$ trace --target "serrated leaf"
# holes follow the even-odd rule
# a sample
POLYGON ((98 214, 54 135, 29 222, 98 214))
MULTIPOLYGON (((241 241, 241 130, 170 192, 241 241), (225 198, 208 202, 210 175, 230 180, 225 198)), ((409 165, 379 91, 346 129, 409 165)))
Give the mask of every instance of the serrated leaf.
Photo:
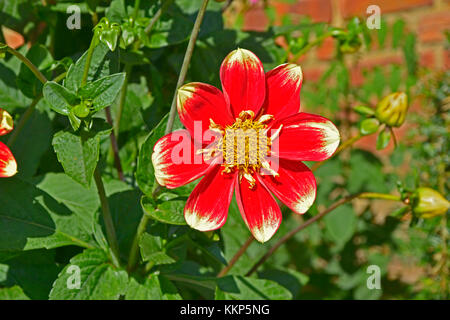
POLYGON ((275 282, 270 280, 260 279, 238 276, 232 276, 228 276, 217 279, 216 299, 235 299, 240 300, 244 299, 249 300, 285 300, 292 299, 292 295, 289 291, 275 282))
POLYGON ((57 155, 58 160, 63 167, 66 174, 76 181, 86 187, 90 185, 99 157, 100 139, 110 133, 111 129, 103 120, 98 119, 94 123, 92 131, 87 131, 83 130, 78 134, 70 130, 64 130, 56 133, 53 139, 52 144, 57 155))
POLYGON ((168 279, 163 276, 159 275, 151 274, 143 281, 139 282, 134 278, 130 278, 130 280, 125 298, 127 300, 182 300, 181 296, 179 295, 175 286, 168 279))
POLYGON ((128 280, 127 271, 114 268, 111 264, 106 253, 99 249, 88 249, 72 258, 67 266, 63 269, 54 283, 49 298, 52 300, 116 300, 126 293, 128 280), (80 288, 68 288, 68 283, 73 273, 68 272, 68 268, 73 265, 79 267, 80 283, 80 288))
POLYGON ((123 84, 125 79, 125 72, 116 74, 104 77, 92 82, 87 83, 86 85, 79 89, 78 94, 85 99, 90 99, 93 103, 94 111, 97 112, 108 106, 112 104, 118 95, 123 84))
POLYGON ((183 215, 184 201, 169 201, 165 202, 157 208, 154 207, 153 201, 146 196, 141 197, 141 203, 142 207, 146 213, 152 218, 158 221, 165 223, 177 225, 187 225, 183 215))
POLYGON ((49 81, 44 85, 43 92, 44 97, 50 106, 55 112, 68 116, 71 108, 80 102, 80 101, 76 94, 73 92, 53 81, 49 81))
MULTIPOLYGON (((110 52, 109 48, 104 43, 99 43, 94 49, 88 73, 87 82, 92 82, 104 77, 118 72, 118 63, 116 60, 116 55, 118 51, 115 53, 110 52)), ((79 60, 69 68, 65 81, 65 87, 74 92, 77 92, 81 85, 87 56, 87 52, 85 52, 79 60)))

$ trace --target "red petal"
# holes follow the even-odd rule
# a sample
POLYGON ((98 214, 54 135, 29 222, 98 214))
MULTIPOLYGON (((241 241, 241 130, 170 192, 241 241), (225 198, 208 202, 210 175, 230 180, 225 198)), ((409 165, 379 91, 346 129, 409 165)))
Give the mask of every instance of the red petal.
POLYGON ((279 167, 277 173, 279 174, 278 178, 272 175, 260 175, 265 185, 284 203, 295 212, 299 214, 302 214, 306 212, 314 202, 316 195, 316 180, 311 170, 307 166, 300 162, 283 159, 280 159, 279 167))
POLYGON ((305 113, 299 113, 274 122, 271 129, 277 129, 283 124, 278 140, 274 145, 279 149, 272 151, 280 157, 294 160, 311 161, 322 161, 333 155, 339 145, 340 139, 339 131, 333 123, 326 118, 316 115, 305 113))
POLYGON ((17 172, 17 164, 15 159, 9 148, 4 144, 0 141, 0 177, 10 177, 14 176, 17 172))
POLYGON ((0 136, 8 133, 13 130, 13 120, 10 114, 5 110, 0 108, 0 136))
POLYGON ((185 221, 193 228, 202 231, 210 231, 220 228, 225 223, 227 216, 230 203, 232 198, 236 177, 236 173, 230 174, 222 173, 223 167, 217 164, 214 169, 207 174, 194 189, 187 201, 184 211, 185 221))
POLYGON ((195 133, 202 134, 209 128, 211 118, 214 122, 223 126, 230 125, 234 122, 234 120, 229 111, 224 97, 221 91, 213 86, 206 84, 196 82, 198 83, 189 83, 179 88, 177 96, 177 107, 181 122, 191 133, 197 142, 201 137, 197 137, 195 133), (195 125, 194 121, 198 121, 201 130, 195 130, 195 125))
POLYGON ((234 117, 238 117, 240 112, 246 110, 252 110, 256 115, 259 111, 265 99, 265 78, 263 66, 257 56, 250 51, 243 49, 238 49, 231 52, 224 60, 221 66, 220 76, 225 97, 229 103, 234 117))
POLYGON ((275 119, 279 119, 298 113, 300 110, 300 92, 303 76, 300 66, 293 64, 283 64, 266 73, 266 99, 263 108, 265 114, 273 115, 275 119))
POLYGON ((269 240, 275 233, 281 223, 282 215, 279 207, 277 203, 266 187, 255 176, 255 186, 250 190, 248 181, 244 178, 242 178, 241 182, 236 184, 236 198, 242 217, 256 240, 263 243, 269 240))
POLYGON ((176 188, 193 181, 206 173, 210 165, 204 161, 202 155, 196 153, 198 149, 193 142, 188 130, 177 130, 165 136, 158 140, 153 149, 152 160, 155 172, 155 176, 159 184, 168 188, 176 188))

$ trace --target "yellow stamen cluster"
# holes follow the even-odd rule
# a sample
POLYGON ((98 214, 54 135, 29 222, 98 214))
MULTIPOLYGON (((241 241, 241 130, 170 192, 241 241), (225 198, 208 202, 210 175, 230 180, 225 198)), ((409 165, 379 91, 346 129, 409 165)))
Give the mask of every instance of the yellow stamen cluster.
POLYGON ((251 189, 255 184, 255 180, 252 174, 257 172, 262 167, 268 170, 274 177, 279 175, 271 169, 265 157, 270 156, 271 138, 267 136, 266 128, 267 128, 266 122, 274 118, 272 115, 263 115, 257 120, 254 119, 255 115, 253 111, 242 111, 239 116, 233 124, 224 128, 210 120, 210 129, 218 133, 220 133, 221 137, 213 148, 200 151, 206 153, 211 157, 221 153, 223 160, 224 173, 229 173, 239 170, 239 182, 244 178, 249 182, 251 189))

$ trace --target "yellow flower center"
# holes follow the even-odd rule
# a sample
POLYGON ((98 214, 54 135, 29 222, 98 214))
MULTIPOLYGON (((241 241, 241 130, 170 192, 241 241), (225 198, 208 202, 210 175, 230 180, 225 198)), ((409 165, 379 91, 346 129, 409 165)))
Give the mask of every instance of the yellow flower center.
POLYGON ((266 159, 270 155, 271 151, 272 140, 267 134, 267 125, 264 123, 274 118, 272 115, 264 115, 255 120, 255 116, 253 111, 242 111, 239 116, 233 124, 224 128, 210 120, 210 129, 221 134, 221 137, 213 148, 205 149, 200 152, 206 153, 210 156, 214 156, 221 153, 223 161, 222 165, 224 168, 223 173, 229 173, 239 170, 239 182, 244 177, 249 183, 252 189, 255 184, 255 180, 251 174, 258 172, 261 167, 265 168, 275 176, 279 175, 271 169, 269 164, 266 159))

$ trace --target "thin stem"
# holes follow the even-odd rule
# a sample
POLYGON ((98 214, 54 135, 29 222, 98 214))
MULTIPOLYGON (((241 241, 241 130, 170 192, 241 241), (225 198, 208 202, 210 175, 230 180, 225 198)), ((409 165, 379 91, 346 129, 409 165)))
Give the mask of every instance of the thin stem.
POLYGON ((42 74, 39 70, 29 59, 24 56, 19 52, 8 46, 6 50, 15 56, 23 62, 44 85, 47 81, 46 77, 42 74))
POLYGON ((139 11, 140 4, 140 0, 135 0, 134 10, 133 14, 132 18, 133 16, 133 20, 135 20, 137 18, 139 11))
POLYGON ((225 267, 218 273, 217 277, 221 277, 225 276, 234 265, 237 261, 244 253, 248 248, 254 240, 254 236, 250 236, 242 246, 239 250, 232 258, 226 267, 225 267))
POLYGON ((94 178, 96 185, 101 204, 102 212, 106 230, 108 240, 111 250, 111 257, 113 262, 116 266, 120 266, 119 259, 119 248, 116 236, 116 234, 108 202, 103 182, 98 165, 94 172, 94 178))
POLYGON ((173 1, 174 0, 166 0, 158 10, 152 18, 150 22, 145 29, 145 33, 148 34, 150 33, 157 21, 160 17, 164 11, 173 1))
POLYGON ((329 31, 321 36, 315 39, 314 41, 310 42, 297 53, 296 53, 291 61, 295 62, 304 54, 310 50, 310 49, 319 44, 328 37, 332 35, 331 34, 329 31))
POLYGON ((120 96, 118 113, 117 113, 115 121, 114 131, 117 138, 118 140, 120 126, 120 122, 122 117, 124 105, 126 101, 126 96, 127 90, 130 74, 132 70, 132 66, 128 64, 127 63, 124 70, 125 74, 125 78, 121 91, 120 96))
POLYGON ((364 198, 381 199, 397 201, 401 201, 401 197, 388 194, 374 193, 366 192, 368 193, 361 193, 347 196, 339 200, 323 211, 315 216, 311 218, 304 223, 292 230, 286 234, 271 248, 269 250, 263 257, 258 260, 246 275, 249 276, 255 272, 278 248, 288 240, 293 237, 296 233, 304 229, 313 223, 319 220, 332 211, 338 207, 346 203, 351 201, 356 198, 364 198))
POLYGON ((89 70, 93 54, 94 49, 96 45, 96 35, 94 34, 89 47, 87 56, 84 68, 83 75, 81 83, 81 86, 84 86, 86 84, 89 72, 89 70))
POLYGON ((363 137, 361 134, 359 134, 349 139, 338 147, 332 157, 320 162, 316 162, 311 168, 312 171, 314 171, 324 164, 325 162, 334 157, 342 151, 347 148, 351 146, 356 142, 363 137))
POLYGON ((144 213, 138 226, 136 234, 134 239, 133 240, 127 267, 128 271, 131 272, 135 267, 138 261, 139 251, 139 241, 141 236, 144 232, 146 228, 149 218, 149 216, 145 213, 144 213))
POLYGON ((20 119, 17 125, 12 132, 6 144, 10 147, 14 144, 19 134, 22 130, 24 126, 28 121, 32 115, 36 107, 36 106, 42 97, 42 93, 35 98, 34 99, 30 105, 26 110, 20 119))
MULTIPOLYGON (((120 180, 125 181, 124 176, 119 155, 119 150, 116 136, 113 130, 110 135, 111 147, 114 159, 114 163, 116 167, 118 174, 120 180)), ((113 124, 111 114, 110 107, 106 107, 105 111, 107 122, 111 125, 113 124)))
POLYGON ((172 102, 165 133, 166 135, 172 131, 175 118, 176 114, 176 104, 177 92, 179 88, 184 83, 185 79, 193 52, 198 34, 200 30, 201 23, 203 19, 209 0, 204 0, 200 9, 197 16, 190 38, 186 51, 183 62, 180 72, 175 91, 172 102))
MULTIPOLYGON (((181 86, 185 79, 186 75, 195 45, 195 44, 200 28, 209 0, 204 0, 200 9, 197 15, 188 45, 186 51, 183 62, 178 79, 176 88, 172 102, 171 108, 168 121, 166 128, 166 134, 172 131, 173 127, 174 120, 176 115, 176 103, 177 89, 181 86)), ((142 234, 145 230, 148 222, 148 217, 144 214, 141 219, 131 248, 128 266, 128 270, 133 270, 137 264, 138 258, 139 240, 142 234)), ((155 198, 160 188, 159 184, 152 194, 155 198)))

